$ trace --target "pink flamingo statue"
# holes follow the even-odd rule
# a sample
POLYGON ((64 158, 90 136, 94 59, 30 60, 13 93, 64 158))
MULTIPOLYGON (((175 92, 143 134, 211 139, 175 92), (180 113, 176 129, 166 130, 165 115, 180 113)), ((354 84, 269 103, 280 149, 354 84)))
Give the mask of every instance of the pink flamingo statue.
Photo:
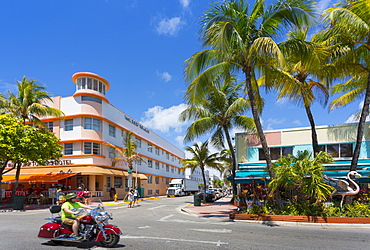
POLYGON ((360 190, 360 188, 358 184, 349 177, 352 175, 356 177, 361 177, 361 175, 355 171, 351 171, 347 174, 347 178, 348 182, 344 180, 332 178, 325 176, 324 177, 327 181, 329 185, 335 188, 331 195, 332 196, 338 195, 342 196, 342 198, 340 204, 340 208, 342 211, 342 207, 345 196, 352 195, 357 195, 360 190), (355 187, 355 189, 351 188, 349 184, 350 181, 355 187))

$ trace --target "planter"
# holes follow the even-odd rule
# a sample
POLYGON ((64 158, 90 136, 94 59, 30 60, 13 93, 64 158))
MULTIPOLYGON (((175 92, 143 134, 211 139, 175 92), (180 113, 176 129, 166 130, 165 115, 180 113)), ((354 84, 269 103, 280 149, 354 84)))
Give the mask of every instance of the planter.
POLYGON ((239 207, 246 207, 247 205, 246 206, 246 201, 238 201, 234 200, 234 206, 239 207))
POLYGON ((370 217, 328 217, 306 216, 302 216, 280 215, 264 215, 242 214, 238 214, 233 212, 229 215, 230 219, 241 220, 245 220, 268 221, 282 221, 297 222, 320 223, 336 223, 357 224, 370 224, 370 217))

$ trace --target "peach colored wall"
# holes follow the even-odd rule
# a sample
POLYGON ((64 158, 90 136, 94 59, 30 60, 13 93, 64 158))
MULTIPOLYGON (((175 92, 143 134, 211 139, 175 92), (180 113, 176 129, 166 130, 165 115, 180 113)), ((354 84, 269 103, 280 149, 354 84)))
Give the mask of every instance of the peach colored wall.
POLYGON ((81 140, 94 140, 103 141, 102 137, 102 133, 101 131, 97 131, 88 129, 82 129, 81 134, 81 140))
POLYGON ((85 115, 83 116, 88 116, 89 114, 98 116, 102 116, 102 104, 96 102, 90 101, 83 101, 85 102, 81 103, 81 113, 85 115))
MULTIPOLYGON (((277 132, 269 132, 265 133, 265 135, 267 142, 268 146, 281 145, 281 132, 279 131, 277 132)), ((252 147, 261 146, 260 140, 258 136, 256 135, 248 135, 248 146, 252 147)))

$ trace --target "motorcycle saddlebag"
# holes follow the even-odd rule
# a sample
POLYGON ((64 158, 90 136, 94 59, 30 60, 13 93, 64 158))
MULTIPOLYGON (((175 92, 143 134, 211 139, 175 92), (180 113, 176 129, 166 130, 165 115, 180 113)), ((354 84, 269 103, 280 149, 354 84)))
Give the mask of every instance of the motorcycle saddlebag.
POLYGON ((47 223, 42 226, 41 227, 39 231, 38 237, 45 238, 53 238, 57 236, 59 236, 59 231, 61 227, 61 225, 56 223, 47 223))

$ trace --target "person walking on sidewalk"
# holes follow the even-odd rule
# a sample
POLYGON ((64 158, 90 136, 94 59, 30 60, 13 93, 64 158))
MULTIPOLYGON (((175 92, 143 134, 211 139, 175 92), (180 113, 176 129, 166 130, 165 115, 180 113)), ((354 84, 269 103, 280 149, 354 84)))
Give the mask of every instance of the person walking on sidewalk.
POLYGON ((109 191, 111 201, 112 200, 114 200, 114 197, 116 193, 116 189, 113 187, 111 187, 109 191))
POLYGON ((134 191, 132 189, 126 194, 125 199, 125 200, 127 199, 129 203, 128 206, 128 208, 132 208, 132 204, 134 199, 134 191))
POLYGON ((137 188, 136 189, 135 187, 134 192, 133 206, 136 204, 134 203, 138 204, 139 193, 137 188))

